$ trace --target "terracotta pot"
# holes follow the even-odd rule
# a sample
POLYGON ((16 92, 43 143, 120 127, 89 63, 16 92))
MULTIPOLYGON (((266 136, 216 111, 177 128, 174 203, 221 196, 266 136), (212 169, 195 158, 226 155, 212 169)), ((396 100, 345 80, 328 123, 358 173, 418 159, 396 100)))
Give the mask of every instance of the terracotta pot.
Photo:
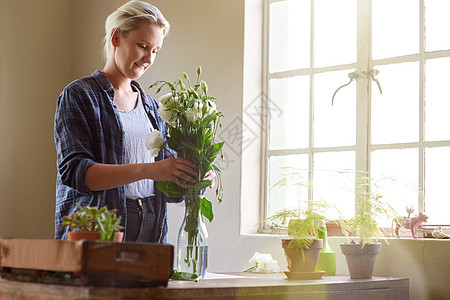
MULTIPOLYGON (((339 223, 339 221, 327 221, 326 223, 327 235, 330 236, 344 236, 342 229, 339 223)), ((351 236, 355 236, 355 233, 353 232, 349 232, 348 235, 351 236)))
MULTIPOLYGON (((82 231, 71 231, 67 233, 68 240, 74 241, 85 240, 101 240, 101 237, 100 232, 82 231)), ((122 242, 124 233, 122 232, 115 232, 114 241, 115 242, 120 243, 122 242)))
POLYGON ((74 241, 83 240, 100 240, 101 238, 100 232, 80 231, 71 231, 67 233, 67 236, 68 240, 74 241))
POLYGON ((116 243, 122 243, 124 235, 124 232, 123 232, 117 231, 119 232, 115 232, 114 241, 116 243))
POLYGON ((282 246, 284 250, 288 265, 288 269, 292 272, 314 272, 316 269, 320 253, 320 249, 322 249, 323 245, 323 239, 314 239, 309 248, 298 248, 290 247, 289 244, 293 239, 282 239, 282 246))
POLYGON ((366 244, 362 249, 360 244, 340 244, 341 250, 345 256, 351 279, 371 279, 377 255, 380 251, 381 243, 374 243, 372 244, 366 244))
POLYGON ((338 221, 327 221, 326 223, 327 235, 330 236, 343 236, 344 234, 342 232, 341 226, 339 225, 338 221))

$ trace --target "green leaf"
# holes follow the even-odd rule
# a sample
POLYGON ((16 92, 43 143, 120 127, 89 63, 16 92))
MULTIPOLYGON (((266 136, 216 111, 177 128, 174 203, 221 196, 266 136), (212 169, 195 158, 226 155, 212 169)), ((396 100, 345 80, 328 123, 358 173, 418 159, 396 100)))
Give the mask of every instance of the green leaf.
POLYGON ((215 165, 213 165, 211 166, 214 171, 218 173, 222 172, 222 170, 218 167, 215 165))
POLYGON ((214 120, 214 116, 213 115, 209 115, 207 116, 203 119, 202 119, 201 123, 202 127, 206 127, 214 120))
POLYGON ((171 181, 165 181, 157 184, 156 186, 162 193, 168 197, 173 198, 178 198, 183 196, 183 194, 180 190, 178 185, 171 181))
POLYGON ((198 275, 194 274, 195 273, 183 272, 179 272, 178 270, 174 269, 172 274, 170 278, 170 279, 175 280, 196 280, 198 279, 198 275))
POLYGON ((211 158, 215 158, 217 154, 222 148, 224 144, 224 142, 220 142, 218 143, 214 143, 216 144, 212 145, 210 156, 211 158))
POLYGON ((252 272, 256 270, 257 268, 257 266, 253 266, 243 271, 244 272, 252 272))
POLYGON ((157 81, 151 85, 150 85, 149 89, 150 89, 162 83, 164 83, 164 81, 160 80, 157 81))
POLYGON ((214 217, 212 209, 212 203, 205 197, 204 197, 200 199, 201 214, 211 222, 213 222, 212 221, 214 217))
POLYGON ((199 182, 191 186, 196 190, 202 190, 210 186, 213 183, 209 180, 204 180, 201 182, 199 182))
POLYGON ((181 149, 179 142, 175 139, 171 137, 167 137, 167 143, 168 147, 178 153, 181 149))
POLYGON ((191 150, 195 153, 198 153, 199 151, 200 150, 191 143, 184 141, 179 141, 179 143, 180 143, 184 146, 191 150))
POLYGON ((178 141, 183 139, 184 137, 182 133, 176 128, 175 127, 171 127, 170 126, 169 131, 170 138, 174 140, 174 141, 178 141))

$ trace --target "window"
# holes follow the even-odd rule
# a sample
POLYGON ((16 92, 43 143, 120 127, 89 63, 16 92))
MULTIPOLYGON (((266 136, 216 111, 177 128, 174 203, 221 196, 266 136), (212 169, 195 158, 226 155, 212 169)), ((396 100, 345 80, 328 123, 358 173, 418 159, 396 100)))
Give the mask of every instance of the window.
MULTIPOLYGON (((268 217, 284 208, 299 206, 299 199, 323 199, 338 206, 346 217, 351 217, 355 210, 354 188, 355 178, 343 170, 355 170, 367 172, 373 179, 391 178, 384 184, 383 197, 402 215, 406 215, 406 207, 414 207, 414 213, 424 212, 429 216, 428 224, 449 224, 450 201, 446 189, 450 167, 450 40, 448 33, 450 21, 446 14, 450 9, 450 1, 444 0, 267 0, 265 16, 264 87, 268 107, 283 113, 275 115, 267 115, 268 130, 263 130, 264 210, 263 215, 268 217), (312 183, 312 189, 302 188, 277 189, 272 187, 280 178, 283 167, 293 167, 304 170, 303 177, 312 183)), ((387 227, 391 220, 382 220, 387 227)))

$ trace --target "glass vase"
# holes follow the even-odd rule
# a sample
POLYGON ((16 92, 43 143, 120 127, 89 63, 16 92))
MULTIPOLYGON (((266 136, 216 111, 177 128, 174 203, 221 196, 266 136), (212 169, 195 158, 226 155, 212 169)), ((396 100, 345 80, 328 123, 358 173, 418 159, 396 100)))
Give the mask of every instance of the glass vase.
POLYGON ((202 218, 200 207, 200 202, 203 196, 199 195, 193 196, 185 196, 185 215, 178 233, 177 248, 177 270, 180 272, 186 272, 196 274, 199 278, 203 278, 205 276, 207 268, 208 240, 208 235, 207 230, 202 218))

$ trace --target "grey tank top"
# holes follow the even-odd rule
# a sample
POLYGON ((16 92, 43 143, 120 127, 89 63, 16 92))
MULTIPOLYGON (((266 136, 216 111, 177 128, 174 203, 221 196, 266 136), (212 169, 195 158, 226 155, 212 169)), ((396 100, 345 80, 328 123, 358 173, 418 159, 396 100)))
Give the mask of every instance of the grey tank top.
MULTIPOLYGON (((138 101, 136 108, 131 111, 123 111, 119 110, 119 116, 122 123, 124 134, 125 164, 142 163, 153 163, 154 159, 151 155, 150 151, 148 151, 145 144, 148 137, 153 128, 148 116, 144 108, 142 96, 138 91, 138 101)), ((154 185, 154 181, 149 179, 139 180, 125 186, 125 194, 127 198, 134 199, 147 197, 155 195, 154 185)))

